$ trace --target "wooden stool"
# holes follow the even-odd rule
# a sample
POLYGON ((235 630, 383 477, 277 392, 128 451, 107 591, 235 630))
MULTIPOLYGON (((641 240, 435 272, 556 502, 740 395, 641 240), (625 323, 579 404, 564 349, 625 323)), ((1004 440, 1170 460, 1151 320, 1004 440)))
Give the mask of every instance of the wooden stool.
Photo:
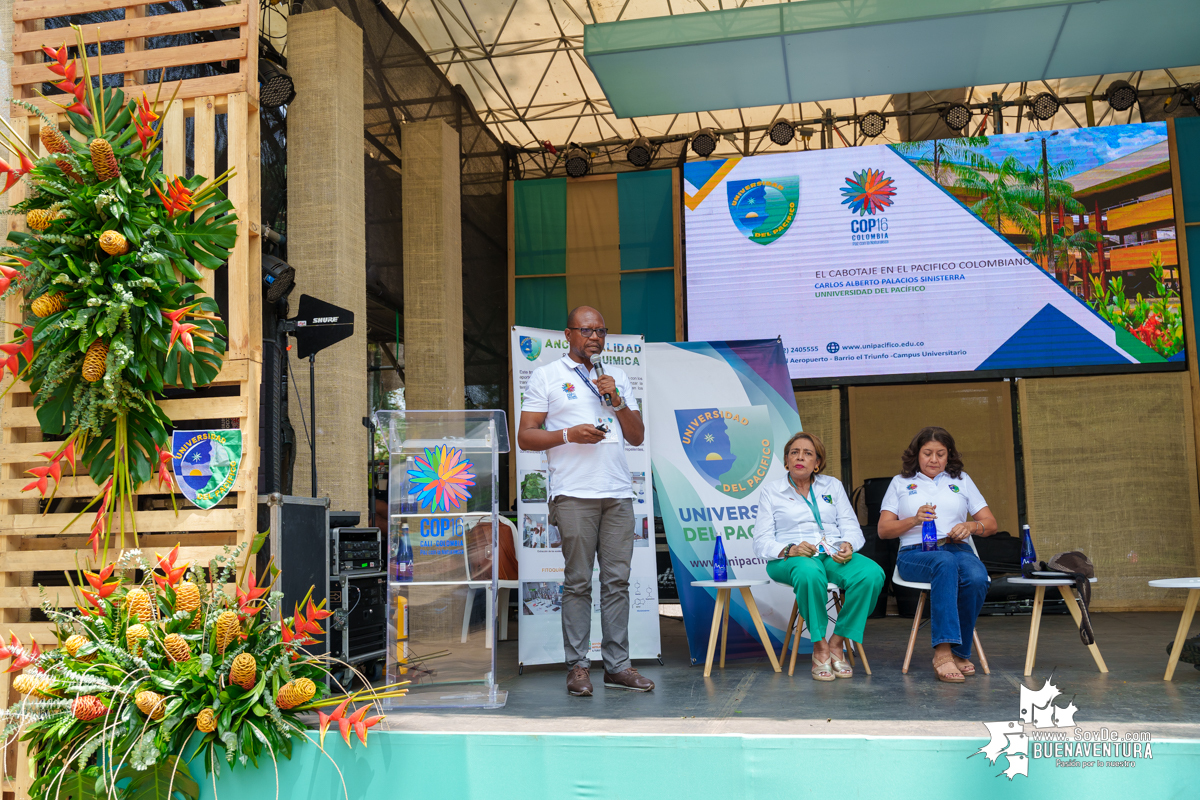
POLYGON ((709 580, 692 581, 691 585, 695 587, 718 589, 705 665, 704 677, 710 677, 718 635, 720 632, 721 646, 720 667, 724 669, 731 595, 731 590, 735 588, 739 589, 746 604, 749 613, 775 673, 781 672, 781 667, 775 656, 773 647, 749 587, 769 584, 770 580, 738 580, 734 579, 720 582, 709 580))
MULTIPOLYGON (((1035 596, 1024 673, 1025 677, 1031 675, 1035 662, 1045 591, 1046 587, 1057 587, 1063 598, 1077 626, 1081 623, 1082 616, 1073 591, 1074 581, 1069 578, 1037 577, 1028 578, 1020 577, 1006 578, 1010 584, 1031 585, 1035 586, 1035 596)), ((1093 643, 1088 648, 1100 672, 1107 674, 1108 670, 1097 645, 1093 643)), ((1090 582, 1095 584, 1096 578, 1090 578, 1090 582)))
POLYGON ((1180 622, 1168 662, 1164 680, 1171 681, 1179 660, 1200 596, 1200 577, 1162 579, 1149 581, 1149 585, 1158 588, 1177 588, 1189 590, 1180 622))
MULTIPOLYGON (((800 636, 804 621, 798 610, 798 602, 794 602, 790 617, 787 626, 780 656, 780 663, 787 655, 789 641, 792 641, 792 653, 790 658, 788 674, 793 677, 797 655, 800 636), (793 629, 795 633, 794 641, 792 637, 793 629)), ((842 605, 841 590, 835 583, 829 583, 827 589, 834 596, 835 608, 840 615, 842 605)), ((862 643, 858 641, 857 646, 866 674, 872 674, 862 643)), ((852 667, 855 663, 853 648, 844 648, 852 667)))

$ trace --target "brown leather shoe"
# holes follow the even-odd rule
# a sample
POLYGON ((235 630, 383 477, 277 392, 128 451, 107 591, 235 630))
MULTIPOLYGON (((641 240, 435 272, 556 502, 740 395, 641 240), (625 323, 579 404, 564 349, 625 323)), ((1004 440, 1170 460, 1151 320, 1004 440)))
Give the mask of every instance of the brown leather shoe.
POLYGON ((589 671, 585 668, 577 666, 569 670, 567 681, 567 689, 569 694, 573 696, 579 696, 590 697, 593 693, 593 686, 589 677, 589 671))
POLYGON ((640 675, 636 669, 631 667, 616 674, 605 672, 603 681, 606 688, 628 689, 633 691, 646 692, 653 690, 655 684, 650 679, 640 675))

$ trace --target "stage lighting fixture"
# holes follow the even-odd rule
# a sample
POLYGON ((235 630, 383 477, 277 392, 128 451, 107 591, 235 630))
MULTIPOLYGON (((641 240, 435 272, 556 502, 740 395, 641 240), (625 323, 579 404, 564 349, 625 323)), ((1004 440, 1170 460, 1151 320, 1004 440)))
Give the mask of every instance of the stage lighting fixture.
POLYGON ((698 155, 704 157, 710 156, 716 149, 718 140, 715 131, 711 128, 702 128, 693 135, 690 146, 693 152, 698 155))
POLYGON ((1137 89, 1125 80, 1116 80, 1109 85, 1105 94, 1105 98, 1110 106, 1115 111, 1124 111, 1129 109, 1137 102, 1138 96, 1137 89))
POLYGON ((860 133, 868 138, 875 138, 882 134, 887 126, 887 119, 879 112, 874 110, 870 110, 860 117, 859 122, 860 133))
POLYGON ((259 101, 262 107, 269 108, 276 108, 287 105, 295 98, 296 94, 293 81, 286 69, 263 56, 259 56, 258 71, 260 87, 259 101))
POLYGON ((643 168, 649 165, 652 159, 652 149, 649 140, 645 137, 638 137, 631 142, 626 148, 626 159, 635 167, 643 168))
POLYGON ((956 132, 961 131, 970 124, 972 117, 972 110, 967 106, 960 103, 956 103, 947 107, 942 114, 942 118, 946 126, 950 129, 956 132))
POLYGON ((1049 92, 1042 92, 1032 98, 1032 113, 1035 118, 1042 121, 1046 121, 1052 119, 1058 111, 1060 107, 1060 103, 1057 97, 1053 94, 1049 92))
POLYGON ((264 254, 262 258, 262 277, 265 293, 265 299, 270 303, 274 303, 288 294, 294 286, 295 278, 295 269, 286 262, 272 255, 264 254))
POLYGON ((789 144, 793 139, 795 135, 795 127, 789 120, 782 118, 778 118, 771 123, 769 130, 769 138, 775 144, 783 146, 789 144))
POLYGON ((573 146, 566 152, 565 159, 565 168, 568 176, 574 178, 579 178, 587 175, 590 170, 591 159, 587 151, 577 146, 573 146))

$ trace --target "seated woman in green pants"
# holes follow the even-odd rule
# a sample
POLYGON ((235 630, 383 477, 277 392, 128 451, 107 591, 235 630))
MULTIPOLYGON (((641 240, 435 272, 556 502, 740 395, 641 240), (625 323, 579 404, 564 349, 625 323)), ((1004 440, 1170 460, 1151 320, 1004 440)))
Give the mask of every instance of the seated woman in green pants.
POLYGON ((767 561, 766 573, 772 580, 794 587, 800 614, 807 623, 813 644, 812 679, 822 681, 853 677, 852 667, 841 657, 845 639, 861 642, 866 618, 875 605, 885 579, 882 569, 870 559, 853 555, 865 542, 856 514, 839 479, 819 474, 825 465, 825 448, 817 435, 801 432, 791 437, 784 449, 787 477, 762 485, 754 531, 754 553, 767 561), (826 641, 827 617, 827 584, 834 583, 844 591, 844 601, 832 635, 826 641))

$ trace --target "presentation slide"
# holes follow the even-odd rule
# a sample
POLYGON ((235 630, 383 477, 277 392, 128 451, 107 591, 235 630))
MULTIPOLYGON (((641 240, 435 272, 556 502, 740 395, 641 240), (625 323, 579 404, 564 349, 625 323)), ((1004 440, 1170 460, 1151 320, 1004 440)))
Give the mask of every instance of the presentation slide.
POLYGON ((735 340, 782 336, 793 380, 981 371, 1002 374, 1059 368, 1160 369, 1185 360, 1166 123, 1142 124, 776 154, 686 163, 684 171, 688 340, 735 340))

